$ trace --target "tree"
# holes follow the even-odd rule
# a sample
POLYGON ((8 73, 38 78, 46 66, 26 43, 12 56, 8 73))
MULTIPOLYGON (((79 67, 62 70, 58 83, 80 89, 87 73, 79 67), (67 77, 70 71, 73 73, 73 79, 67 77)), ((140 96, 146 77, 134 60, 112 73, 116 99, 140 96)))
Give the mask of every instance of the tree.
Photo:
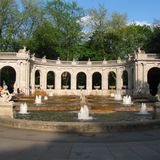
POLYGON ((56 52, 60 54, 61 59, 68 60, 69 60, 73 59, 76 55, 77 47, 79 44, 81 40, 82 31, 81 33, 82 28, 80 22, 83 15, 83 11, 82 9, 78 7, 76 2, 67 3, 61 0, 53 0, 48 2, 46 7, 47 13, 47 18, 52 25, 55 33, 54 37, 55 43, 56 44, 55 47, 56 52))
POLYGON ((94 51, 95 49, 97 53, 97 57, 102 58, 104 58, 106 53, 104 42, 104 38, 107 26, 107 9, 102 6, 98 6, 100 7, 97 9, 91 9, 89 10, 90 22, 91 29, 92 35, 90 38, 90 46, 94 51))
POLYGON ((18 24, 19 22, 19 31, 17 34, 16 41, 18 45, 16 46, 15 50, 17 50, 23 46, 25 45, 31 52, 33 52, 38 51, 34 48, 36 48, 36 43, 33 38, 33 34, 38 26, 42 23, 43 23, 44 19, 44 5, 42 2, 42 0, 21 0, 21 9, 19 14, 19 18, 17 22, 18 24))
POLYGON ((22 4, 20 9, 16 2, 16 0, 1 0, 0 3, 0 50, 3 51, 16 51, 24 45, 28 45, 33 33, 33 32, 42 19, 42 11, 43 9, 41 4, 40 6, 41 1, 40 0, 36 1, 30 0, 21 0, 22 4))
POLYGON ((109 22, 109 26, 111 30, 118 30, 125 27, 127 23, 126 21, 127 19, 127 15, 125 14, 121 14, 117 12, 113 12, 111 18, 111 20, 109 22))
POLYGON ((92 33, 93 33, 89 40, 90 44, 90 46, 96 53, 97 51, 96 59, 98 60, 102 60, 103 58, 110 59, 115 59, 120 56, 118 50, 120 49, 119 46, 118 46, 121 39, 120 34, 119 36, 118 31, 126 26, 126 18, 127 16, 122 14, 116 13, 117 12, 112 13, 111 18, 109 15, 106 8, 103 6, 99 6, 99 8, 97 9, 91 9, 89 12, 91 24, 92 33))
POLYGON ((42 23, 44 19, 43 14, 44 16, 44 3, 43 5, 42 0, 21 0, 22 5, 21 10, 22 10, 20 14, 21 26, 20 28, 23 34, 23 35, 20 36, 24 36, 22 37, 27 38, 31 37, 33 33, 37 27, 38 25, 42 23))
POLYGON ((15 36, 17 31, 18 26, 17 21, 17 15, 19 14, 18 7, 15 1, 16 0, 1 0, 0 3, 0 50, 3 51, 9 51, 13 49, 14 39, 15 36))
POLYGON ((29 43, 33 45, 32 46, 33 52, 35 52, 37 57, 43 57, 45 54, 47 58, 55 59, 55 58, 59 57, 59 56, 56 50, 57 45, 56 41, 57 42, 56 38, 55 34, 56 36, 56 31, 52 24, 46 20, 42 24, 38 25, 38 26, 34 33, 33 32, 33 36, 32 43, 29 43))
POLYGON ((125 54, 130 53, 134 53, 134 51, 136 51, 139 47, 143 49, 144 49, 145 45, 147 41, 150 36, 151 32, 151 30, 150 26, 145 26, 147 25, 142 26, 133 24, 131 25, 130 25, 122 29, 119 34, 121 35, 121 46, 124 53, 125 54))
POLYGON ((160 53, 160 25, 159 24, 155 24, 157 25, 152 26, 152 33, 149 35, 147 36, 149 37, 146 43, 145 47, 144 47, 147 52, 156 53, 160 53))

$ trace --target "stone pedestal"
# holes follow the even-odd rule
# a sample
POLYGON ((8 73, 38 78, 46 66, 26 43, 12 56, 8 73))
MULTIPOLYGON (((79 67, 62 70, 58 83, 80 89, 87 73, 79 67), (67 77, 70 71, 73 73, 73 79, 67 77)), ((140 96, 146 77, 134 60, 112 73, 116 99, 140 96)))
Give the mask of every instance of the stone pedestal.
POLYGON ((153 109, 153 117, 151 118, 156 119, 160 119, 160 102, 156 102, 154 106, 153 107, 154 111, 153 109))
POLYGON ((13 118, 13 102, 1 102, 0 107, 0 117, 8 117, 13 118))

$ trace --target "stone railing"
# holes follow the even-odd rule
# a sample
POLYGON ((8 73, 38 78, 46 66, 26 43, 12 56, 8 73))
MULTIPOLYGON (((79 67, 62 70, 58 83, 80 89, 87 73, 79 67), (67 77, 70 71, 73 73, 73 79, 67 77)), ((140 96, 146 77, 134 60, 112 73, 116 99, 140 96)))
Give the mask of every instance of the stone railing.
POLYGON ((9 59, 16 58, 16 52, 0 52, 0 59, 9 59))
POLYGON ((126 60, 122 60, 118 61, 117 60, 101 61, 70 61, 54 60, 46 59, 46 61, 42 61, 42 59, 40 58, 35 58, 34 63, 36 64, 40 64, 55 65, 77 65, 77 66, 81 65, 79 66, 84 65, 88 65, 97 66, 102 65, 104 66, 117 65, 125 64, 126 62, 126 60))

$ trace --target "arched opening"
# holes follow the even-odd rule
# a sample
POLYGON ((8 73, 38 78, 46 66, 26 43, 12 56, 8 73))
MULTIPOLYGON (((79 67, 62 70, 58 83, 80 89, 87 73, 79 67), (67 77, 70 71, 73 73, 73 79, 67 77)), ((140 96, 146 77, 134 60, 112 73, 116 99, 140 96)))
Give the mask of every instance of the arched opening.
POLYGON ((153 95, 153 96, 157 94, 157 88, 159 84, 160 80, 160 68, 155 67, 151 68, 148 72, 147 79, 148 82, 151 95, 153 95))
POLYGON ((71 76, 69 72, 63 72, 61 76, 61 88, 64 89, 71 89, 71 76))
POLYGON ((47 89, 54 89, 55 87, 55 75, 53 71, 49 71, 47 74, 47 89))
POLYGON ((86 74, 83 72, 79 72, 77 75, 77 81, 76 86, 77 84, 76 88, 79 89, 86 89, 86 74))
POLYGON ((127 89, 128 87, 128 72, 125 70, 124 70, 122 75, 123 85, 122 89, 127 89))
POLYGON ((95 72, 92 76, 92 87, 93 91, 95 89, 101 89, 101 83, 102 85, 101 81, 102 77, 101 79, 101 74, 99 72, 95 72))
POLYGON ((115 72, 111 71, 110 73, 109 71, 108 78, 108 89, 116 89, 116 76, 115 72))
POLYGON ((8 87, 8 89, 10 93, 13 93, 14 89, 14 84, 16 80, 16 72, 14 68, 10 66, 7 66, 3 67, 0 71, 0 86, 3 86, 4 82, 8 87))
POLYGON ((40 88, 40 71, 38 70, 36 70, 35 75, 35 86, 36 88, 40 88))

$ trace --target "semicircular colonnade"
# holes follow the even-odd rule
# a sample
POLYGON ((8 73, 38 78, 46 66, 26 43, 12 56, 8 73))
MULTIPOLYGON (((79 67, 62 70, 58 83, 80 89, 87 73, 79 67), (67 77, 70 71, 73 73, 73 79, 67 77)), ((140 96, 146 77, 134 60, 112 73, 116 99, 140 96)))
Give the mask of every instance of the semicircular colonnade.
POLYGON ((2 77, 1 73, 3 68, 7 66, 11 67, 15 70, 16 76, 14 86, 13 85, 15 94, 19 90, 27 95, 34 93, 36 89, 40 89, 49 93, 50 91, 54 95, 79 95, 82 89, 85 95, 108 95, 112 92, 116 90, 120 90, 124 94, 136 95, 141 94, 145 95, 150 93, 149 89, 151 88, 148 82, 148 73, 150 69, 156 67, 160 68, 160 58, 158 54, 153 54, 140 51, 136 52, 132 57, 128 55, 128 59, 122 60, 121 59, 109 61, 74 61, 62 61, 58 58, 57 60, 50 60, 45 57, 41 58, 37 58, 24 48, 19 50, 18 52, 0 52, 0 83, 2 86, 2 77))

